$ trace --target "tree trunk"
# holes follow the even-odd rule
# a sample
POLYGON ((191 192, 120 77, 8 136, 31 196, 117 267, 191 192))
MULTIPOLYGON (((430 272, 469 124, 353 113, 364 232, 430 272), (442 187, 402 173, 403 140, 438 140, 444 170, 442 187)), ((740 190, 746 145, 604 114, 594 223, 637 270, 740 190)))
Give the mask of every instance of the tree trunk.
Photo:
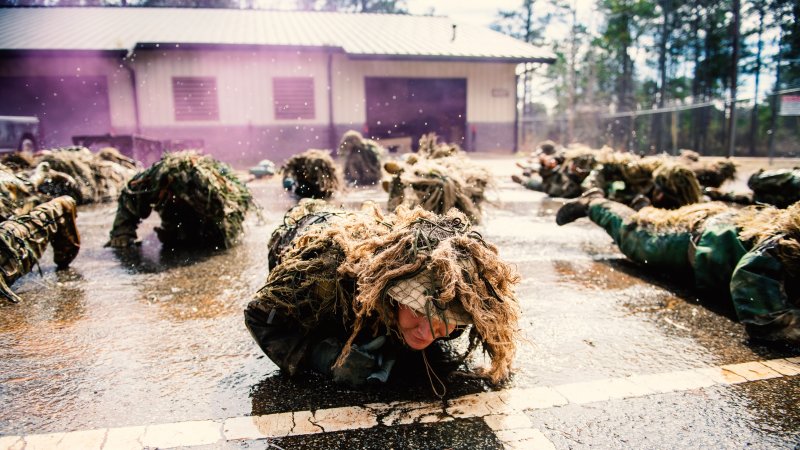
POLYGON ((736 106, 737 94, 738 72, 740 29, 740 0, 733 0, 733 18, 732 41, 732 52, 730 96, 731 102, 730 120, 728 142, 728 149, 727 156, 730 157, 734 156, 736 125, 736 106))
POLYGON ((762 38, 765 12, 763 3, 758 3, 759 25, 757 35, 757 45, 756 64, 754 86, 754 97, 753 108, 751 112, 750 137, 750 143, 749 156, 756 156, 756 151, 758 131, 758 101, 760 73, 762 62, 761 58, 763 43, 762 38))

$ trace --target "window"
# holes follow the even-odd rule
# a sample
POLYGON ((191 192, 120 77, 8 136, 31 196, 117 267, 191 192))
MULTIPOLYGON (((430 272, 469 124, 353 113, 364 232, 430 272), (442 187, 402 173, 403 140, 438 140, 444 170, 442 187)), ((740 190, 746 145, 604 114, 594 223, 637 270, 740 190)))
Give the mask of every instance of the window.
POLYGON ((273 79, 273 94, 276 119, 315 119, 314 91, 314 80, 310 77, 278 77, 273 79))
POLYGON ((173 96, 175 111, 175 121, 214 121, 219 120, 218 97, 216 79, 213 77, 173 77, 172 81, 173 87, 173 96))

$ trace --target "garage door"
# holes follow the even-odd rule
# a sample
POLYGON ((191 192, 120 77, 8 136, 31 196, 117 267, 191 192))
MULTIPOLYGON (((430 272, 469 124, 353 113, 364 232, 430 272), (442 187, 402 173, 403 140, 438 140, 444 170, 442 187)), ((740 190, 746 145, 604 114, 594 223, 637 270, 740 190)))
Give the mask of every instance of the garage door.
POLYGON ((76 77, 0 77, 0 115, 22 116, 35 116, 40 119, 41 143, 43 147, 71 145, 72 135, 103 134, 111 132, 111 125, 107 82, 105 76, 95 77, 76 77))
POLYGON ((411 137, 415 150, 420 136, 428 132, 434 132, 447 142, 453 142, 463 146, 466 128, 466 79, 458 78, 400 78, 366 77, 365 82, 366 94, 368 134, 374 139, 411 137))

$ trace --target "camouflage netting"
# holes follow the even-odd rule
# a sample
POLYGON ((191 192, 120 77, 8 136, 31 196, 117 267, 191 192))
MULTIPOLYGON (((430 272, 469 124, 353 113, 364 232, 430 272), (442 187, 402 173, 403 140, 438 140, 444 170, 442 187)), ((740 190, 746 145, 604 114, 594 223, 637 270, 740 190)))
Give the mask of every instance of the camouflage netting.
POLYGON ((7 220, 16 215, 26 214, 36 205, 42 202, 31 183, 27 180, 18 176, 9 168, 0 163, 0 220, 7 220))
POLYGON ((475 224, 481 220, 481 204, 485 198, 485 190, 492 181, 491 173, 486 169, 475 164, 454 144, 436 144, 436 135, 430 134, 420 139, 420 153, 409 155, 403 162, 391 162, 386 164, 387 171, 393 175, 392 180, 384 187, 389 193, 388 207, 391 212, 401 204, 409 208, 418 206, 438 214, 444 214, 453 207, 462 212, 475 224))
POLYGON ((4 155, 0 161, 1 163, 15 172, 22 170, 30 169, 35 166, 35 159, 33 154, 29 152, 21 152, 11 152, 4 155))
POLYGON ((230 167, 208 156, 199 155, 191 150, 166 154, 149 168, 135 175, 128 183, 119 197, 117 213, 110 235, 109 245, 116 247, 127 247, 135 242, 137 225, 155 209, 161 217, 161 226, 155 230, 163 244, 178 246, 184 245, 229 248, 237 243, 242 232, 246 212, 254 205, 250 191, 235 175, 230 167))
MULTIPOLYGON (((281 256, 281 261, 270 273, 266 285, 257 292, 255 300, 284 312, 295 319, 305 332, 312 332, 322 318, 341 316, 351 334, 336 364, 342 364, 358 334, 364 330, 376 335, 382 327, 388 328, 401 340, 403 335, 397 331, 396 306, 387 295, 387 290, 398 281, 411 278, 427 270, 439 281, 436 298, 438 308, 445 311, 451 302, 459 302, 471 317, 473 323, 468 354, 481 343, 491 358, 491 366, 484 374, 495 383, 509 376, 518 336, 519 307, 512 288, 520 280, 514 268, 500 260, 495 247, 485 242, 478 233, 471 230, 467 217, 453 209, 445 215, 437 215, 419 208, 411 210, 400 206, 394 214, 384 216, 376 209, 355 213, 322 211, 329 216, 324 225, 307 228, 281 256)), ((287 218, 287 224, 301 223, 303 219, 287 218)))
POLYGON ((387 153, 385 149, 376 142, 370 139, 366 139, 357 131, 351 130, 345 133, 339 146, 339 156, 345 159, 344 170, 344 178, 349 182, 358 185, 372 185, 377 183, 382 179, 381 161, 387 153))
POLYGON ((285 188, 290 189, 299 197, 324 199, 329 198, 336 192, 341 189, 342 183, 340 171, 327 151, 311 149, 300 154, 292 156, 284 165, 282 169, 285 188))
MULTIPOLYGON (((125 184, 136 172, 135 163, 112 148, 107 148, 96 154, 83 147, 67 147, 43 152, 36 160, 37 164, 47 163, 46 172, 55 175, 50 178, 44 177, 43 182, 52 184, 63 183, 69 184, 69 180, 60 174, 68 176, 76 183, 77 191, 75 195, 80 195, 76 200, 81 204, 109 201, 117 198, 125 184)), ((50 189, 62 189, 72 196, 73 186, 49 188, 50 189)))
POLYGON ((77 255, 80 248, 80 239, 75 222, 76 214, 76 204, 73 198, 63 196, 37 206, 28 213, 0 222, 0 269, 2 273, 0 280, 0 294, 8 300, 16 303, 21 299, 8 288, 18 279, 29 272, 38 262, 45 250, 48 243, 52 245, 54 252, 54 261, 59 269, 66 268, 77 255))
POLYGON ((736 224, 740 230, 740 238, 746 240, 752 240, 754 245, 758 245, 769 239, 777 239, 775 251, 779 260, 788 268, 788 272, 795 275, 800 273, 800 202, 796 202, 784 209, 768 206, 764 207, 758 206, 752 206, 744 208, 738 212, 736 224))

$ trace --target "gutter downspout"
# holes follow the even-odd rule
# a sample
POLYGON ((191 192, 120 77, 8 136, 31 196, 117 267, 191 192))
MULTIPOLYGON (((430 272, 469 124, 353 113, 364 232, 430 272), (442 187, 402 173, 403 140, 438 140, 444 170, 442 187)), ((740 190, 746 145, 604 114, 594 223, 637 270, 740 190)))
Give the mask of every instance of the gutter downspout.
POLYGON ((330 147, 333 151, 334 156, 338 156, 338 148, 335 127, 333 101, 333 79, 332 75, 333 53, 329 48, 328 52, 327 71, 328 95, 328 105, 329 127, 329 141, 330 147))
POLYGON ((519 75, 515 74, 514 96, 515 100, 514 105, 514 137, 512 153, 516 153, 520 150, 518 149, 519 143, 519 130, 520 128, 519 123, 520 119, 519 108, 519 90, 518 88, 520 79, 519 75))
POLYGON ((135 125, 135 135, 141 135, 140 120, 140 116, 137 85, 135 72, 134 68, 130 65, 131 61, 129 59, 134 53, 132 48, 122 59, 121 64, 129 73, 130 77, 133 98, 133 102, 135 125))

